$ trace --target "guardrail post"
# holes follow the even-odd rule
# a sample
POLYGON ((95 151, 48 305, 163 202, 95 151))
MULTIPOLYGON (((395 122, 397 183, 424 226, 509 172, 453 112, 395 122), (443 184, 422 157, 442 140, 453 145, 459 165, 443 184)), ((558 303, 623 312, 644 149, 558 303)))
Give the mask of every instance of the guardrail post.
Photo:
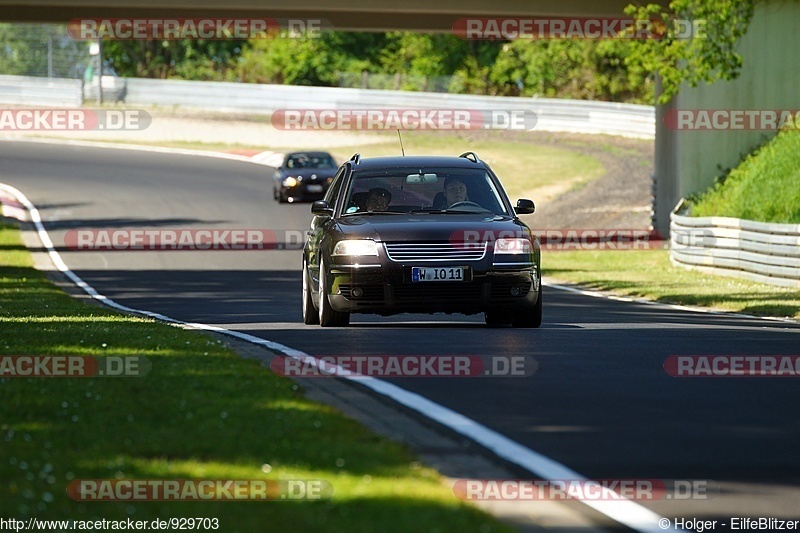
MULTIPOLYGON (((667 128, 663 117, 674 107, 675 97, 667 104, 655 104, 655 140, 653 190, 653 215, 652 226, 665 238, 669 237, 670 227, 670 214, 679 198, 678 173, 678 146, 676 136, 676 132, 667 128)), ((656 73, 655 82, 655 89, 656 99, 662 93, 661 77, 656 73)))

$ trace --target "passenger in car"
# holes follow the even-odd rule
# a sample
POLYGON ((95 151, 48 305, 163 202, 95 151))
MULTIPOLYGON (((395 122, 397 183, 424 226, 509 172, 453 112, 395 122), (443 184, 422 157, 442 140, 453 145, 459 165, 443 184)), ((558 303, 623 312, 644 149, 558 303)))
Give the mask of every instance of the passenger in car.
POLYGON ((366 211, 386 211, 391 200, 392 194, 387 190, 380 187, 369 189, 369 194, 367 199, 366 206, 366 211))

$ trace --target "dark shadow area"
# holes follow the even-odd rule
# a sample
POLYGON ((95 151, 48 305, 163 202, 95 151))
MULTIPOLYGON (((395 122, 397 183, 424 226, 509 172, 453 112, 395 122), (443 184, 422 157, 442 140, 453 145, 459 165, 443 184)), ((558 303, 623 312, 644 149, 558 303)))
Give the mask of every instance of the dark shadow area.
POLYGON ((0 244, 0 251, 20 251, 29 250, 23 245, 18 245, 0 244))
POLYGON ((68 208, 81 207, 93 204, 89 202, 66 202, 64 203, 40 203, 36 205, 37 209, 41 212, 52 209, 63 209, 68 208))
POLYGON ((164 218, 156 219, 134 218, 115 217, 113 218, 83 219, 48 221, 45 222, 46 229, 50 231, 66 230, 80 228, 106 229, 109 228, 124 228, 137 229, 157 227, 179 227, 188 225, 207 224, 219 224, 229 222, 225 220, 207 220, 196 218, 164 218))

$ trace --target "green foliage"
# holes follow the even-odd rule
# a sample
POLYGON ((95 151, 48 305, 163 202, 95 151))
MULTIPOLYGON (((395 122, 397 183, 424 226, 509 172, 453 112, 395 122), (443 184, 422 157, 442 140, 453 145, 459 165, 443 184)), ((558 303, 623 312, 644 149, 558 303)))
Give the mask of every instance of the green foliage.
POLYGON ((693 87, 703 83, 711 83, 719 79, 730 80, 739 76, 743 60, 735 50, 736 44, 745 33, 753 15, 755 0, 672 0, 667 10, 656 4, 641 6, 631 5, 626 8, 626 13, 638 20, 665 20, 665 35, 660 39, 632 40, 633 46, 625 61, 629 68, 659 73, 662 80, 662 93, 659 97, 659 103, 666 103, 677 93, 682 83, 687 83, 693 87), (686 20, 698 23, 690 39, 675 20, 686 20))
POLYGON ((800 223, 800 132, 796 129, 788 129, 781 132, 765 145, 748 156, 723 180, 719 180, 713 187, 696 199, 692 211, 693 216, 724 216, 775 223, 800 223))
POLYGON ((571 98, 642 103, 650 104, 653 100, 653 82, 649 72, 637 65, 630 67, 625 66, 625 56, 630 53, 631 43, 626 40, 526 40, 522 39, 504 44, 488 76, 495 88, 495 94, 571 98))
POLYGON ((452 35, 437 35, 391 32, 384 34, 356 33, 333 33, 317 38, 251 41, 242 53, 237 71, 238 79, 245 82, 315 85, 343 85, 412 90, 431 90, 435 85, 450 92, 493 95, 565 97, 651 103, 653 98, 653 84, 648 72, 638 66, 629 67, 623 62, 631 44, 625 40, 603 41, 567 40, 467 41, 452 35), (365 72, 369 82, 361 81, 365 72))
POLYGON ((236 40, 202 40, 186 39, 177 41, 159 40, 139 40, 133 41, 119 40, 103 42, 104 56, 121 77, 161 78, 212 81, 232 80, 234 75, 231 65, 235 58, 239 56, 246 41, 236 40))
POLYGON ((625 58, 631 47, 630 41, 553 40, 469 41, 447 34, 328 32, 321 35, 295 38, 255 39, 248 41, 118 41, 105 44, 105 56, 121 76, 237 81, 255 83, 323 86, 349 86, 388 89, 446 91, 456 93, 521 96, 540 96, 652 103, 653 85, 650 73, 640 65, 626 65, 625 58))
POLYGON ((0 74, 11 75, 46 76, 69 78, 81 78, 89 60, 88 43, 72 40, 67 34, 66 27, 62 25, 46 24, 5 24, 0 24, 0 74))
POLYGON ((254 83, 271 83, 297 85, 338 86, 338 72, 347 71, 378 70, 378 57, 385 44, 386 38, 385 34, 369 33, 326 33, 319 37, 307 36, 300 38, 283 39, 251 40, 237 61, 237 76, 240 81, 254 83))

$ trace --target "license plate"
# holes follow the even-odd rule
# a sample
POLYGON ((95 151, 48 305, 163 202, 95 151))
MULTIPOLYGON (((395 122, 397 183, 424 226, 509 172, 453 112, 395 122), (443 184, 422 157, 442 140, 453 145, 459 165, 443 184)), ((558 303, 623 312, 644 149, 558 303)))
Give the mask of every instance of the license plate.
POLYGON ((321 185, 316 184, 312 184, 307 186, 307 191, 313 193, 318 193, 323 191, 323 186, 321 185))
POLYGON ((412 282, 442 281, 464 281, 465 277, 465 267, 412 267, 412 282))

